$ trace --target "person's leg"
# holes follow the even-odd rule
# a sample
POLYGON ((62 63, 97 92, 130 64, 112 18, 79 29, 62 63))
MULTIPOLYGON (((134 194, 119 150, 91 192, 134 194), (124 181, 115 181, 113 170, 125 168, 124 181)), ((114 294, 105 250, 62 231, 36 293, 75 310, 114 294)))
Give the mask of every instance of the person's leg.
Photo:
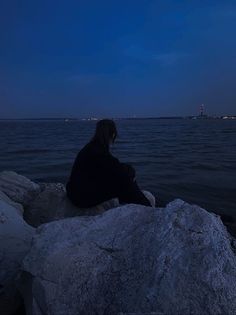
MULTIPOLYGON (((156 201, 155 197, 152 193, 148 191, 142 190, 142 191, 145 196, 149 201, 152 207, 156 207, 156 201)), ((122 206, 127 204, 127 202, 120 201, 119 205, 122 206)))

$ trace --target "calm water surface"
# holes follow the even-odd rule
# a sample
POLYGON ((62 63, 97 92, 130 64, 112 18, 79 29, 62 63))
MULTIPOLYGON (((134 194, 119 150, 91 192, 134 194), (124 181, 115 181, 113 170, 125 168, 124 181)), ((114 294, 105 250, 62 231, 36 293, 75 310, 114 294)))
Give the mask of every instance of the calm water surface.
MULTIPOLYGON (((142 189, 150 190, 158 198, 162 204, 177 198, 183 199, 189 202, 198 204, 211 211, 228 214, 236 216, 236 121, 222 120, 161 120, 157 119, 149 120, 116 120, 119 136, 115 145, 111 148, 111 152, 122 161, 130 163, 136 168, 138 181, 142 189)), ((96 122, 92 121, 0 121, 0 171, 7 170, 13 170, 36 181, 51 182, 61 182, 65 183, 70 173, 71 167, 77 153, 89 140, 93 134, 96 122)))

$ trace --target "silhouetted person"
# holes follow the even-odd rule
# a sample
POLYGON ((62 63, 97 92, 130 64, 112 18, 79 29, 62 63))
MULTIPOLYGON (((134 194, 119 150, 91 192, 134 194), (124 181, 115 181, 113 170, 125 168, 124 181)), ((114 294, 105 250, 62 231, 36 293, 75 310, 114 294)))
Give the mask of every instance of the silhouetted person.
POLYGON ((81 208, 90 208, 109 200, 113 198, 118 198, 120 203, 133 203, 151 206, 150 202, 139 188, 135 179, 135 171, 133 167, 127 164, 121 162, 111 154, 109 150, 110 144, 114 143, 117 136, 117 131, 116 126, 113 120, 105 119, 98 121, 95 134, 88 144, 86 144, 78 154, 74 162, 70 176, 66 186, 67 195, 73 204, 81 208))

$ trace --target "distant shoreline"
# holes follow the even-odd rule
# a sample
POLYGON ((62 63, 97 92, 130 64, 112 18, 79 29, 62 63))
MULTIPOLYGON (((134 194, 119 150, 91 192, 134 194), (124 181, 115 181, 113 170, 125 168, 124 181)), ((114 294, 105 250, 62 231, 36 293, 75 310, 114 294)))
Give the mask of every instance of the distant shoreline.
MULTIPOLYGON (((122 117, 124 118, 118 117, 113 117, 110 119, 117 120, 163 120, 167 119, 166 120, 170 119, 173 120, 178 119, 178 120, 182 119, 195 120, 236 120, 236 115, 224 115, 220 116, 203 116, 205 117, 197 116, 171 116, 151 117, 122 117)), ((66 117, 64 118, 0 118, 0 121, 66 121, 64 122, 73 121, 97 121, 104 118, 93 118, 95 117, 87 118, 71 118, 66 117)))

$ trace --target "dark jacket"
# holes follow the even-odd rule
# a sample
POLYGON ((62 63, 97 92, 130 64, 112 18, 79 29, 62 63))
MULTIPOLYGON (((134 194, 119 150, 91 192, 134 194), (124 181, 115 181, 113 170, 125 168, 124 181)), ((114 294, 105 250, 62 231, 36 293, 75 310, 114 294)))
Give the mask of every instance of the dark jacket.
POLYGON ((67 197, 77 206, 83 208, 93 207, 103 202, 113 198, 119 198, 119 203, 133 203, 151 206, 149 201, 142 192, 134 179, 135 175, 135 170, 127 164, 122 163, 110 153, 108 148, 106 148, 97 141, 93 140, 86 145, 78 154, 73 165, 69 180, 66 185, 67 197))

